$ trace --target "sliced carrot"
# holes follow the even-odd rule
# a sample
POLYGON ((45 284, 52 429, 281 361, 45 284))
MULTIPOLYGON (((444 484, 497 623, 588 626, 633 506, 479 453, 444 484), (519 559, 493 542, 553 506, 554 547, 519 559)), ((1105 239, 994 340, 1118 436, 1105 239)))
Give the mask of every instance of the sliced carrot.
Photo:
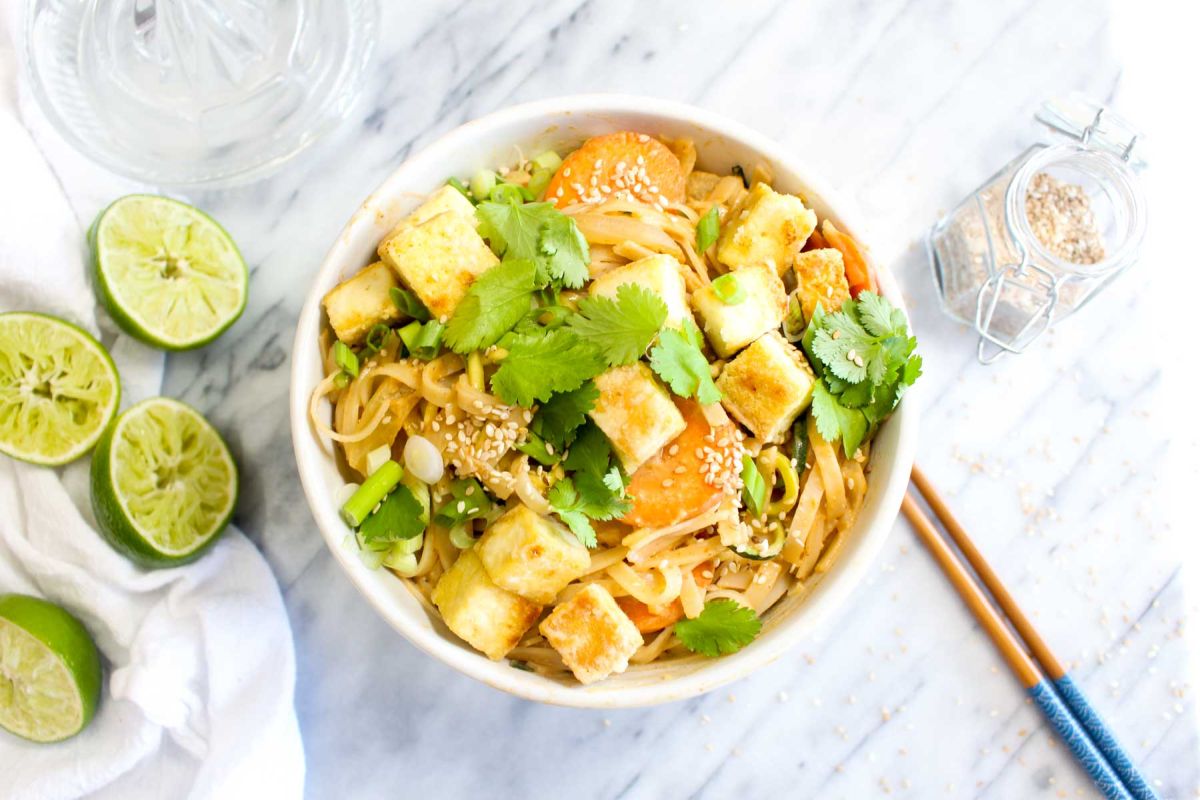
POLYGON ((852 297, 857 297, 859 293, 865 290, 873 289, 874 284, 866 257, 859 245, 853 237, 837 230, 829 220, 825 220, 821 231, 829 245, 841 252, 847 279, 852 297))
MULTIPOLYGON (((681 600, 677 599, 667 606, 654 611, 644 603, 631 596, 615 598, 619 606, 635 625, 641 633, 649 633, 662 630, 683 618, 684 614, 681 600)), ((712 582, 713 561, 705 561, 693 568, 693 576, 698 586, 705 588, 712 582)))
POLYGON ((713 447, 711 440, 706 441, 711 429, 699 404, 693 400, 677 399, 676 403, 687 424, 683 432, 666 447, 632 474, 627 490, 632 499, 632 508, 621 520, 636 527, 662 527, 694 517, 715 505, 720 500, 721 490, 705 481, 702 471, 704 460, 696 453, 713 447))
POLYGON ((628 130, 589 138, 575 151, 567 156, 547 186, 545 198, 561 208, 584 201, 598 201, 612 197, 635 200, 648 204, 681 203, 685 200, 686 180, 679 160, 666 145, 647 135, 628 130))

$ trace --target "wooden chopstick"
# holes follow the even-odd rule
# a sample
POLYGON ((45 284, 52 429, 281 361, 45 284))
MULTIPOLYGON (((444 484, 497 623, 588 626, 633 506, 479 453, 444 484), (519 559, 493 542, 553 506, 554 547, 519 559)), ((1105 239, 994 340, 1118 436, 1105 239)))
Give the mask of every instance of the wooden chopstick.
POLYGON ((957 592, 973 613, 1030 696, 1105 797, 1111 800, 1132 800, 1133 796, 1042 673, 1014 632, 1008 626, 958 555, 937 531, 932 522, 919 507, 911 493, 906 493, 901 507, 919 536, 931 552, 957 592))
POLYGON ((1136 800, 1156 800, 1157 796, 1113 735, 1111 731, 1023 612, 921 469, 914 465, 911 475, 912 481, 945 529, 993 597, 1032 655, 1053 684, 1057 692, 1136 800))

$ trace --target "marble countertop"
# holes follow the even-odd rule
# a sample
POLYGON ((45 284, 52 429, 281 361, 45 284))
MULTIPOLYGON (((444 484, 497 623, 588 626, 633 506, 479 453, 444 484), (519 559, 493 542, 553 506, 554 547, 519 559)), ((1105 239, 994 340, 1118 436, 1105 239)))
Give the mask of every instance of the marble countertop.
MULTIPOLYGON (((1160 365, 1130 356, 1145 349, 1157 304, 1144 281, 1128 276, 1027 355, 984 368, 975 362, 973 335, 940 314, 921 241, 931 222, 1036 137, 1030 114, 1043 97, 1072 90, 1120 103, 1123 65, 1111 43, 1114 25, 1103 5, 1084 0, 964 4, 894 0, 850 5, 830 0, 801 3, 448 2, 384 4, 379 50, 363 102, 340 132, 268 179, 245 187, 189 195, 233 232, 253 269, 247 313, 226 336, 202 351, 169 357, 165 391, 197 405, 226 433, 243 467, 244 487, 237 522, 265 553, 282 584, 295 635, 299 673, 296 699, 308 761, 308 794, 316 797, 728 797, 732 796, 1091 797, 1095 790, 1050 732, 905 523, 899 522, 869 578, 825 633, 755 676, 706 697, 645 710, 594 712, 537 706, 477 684, 422 654, 387 627, 337 568, 312 522, 297 480, 285 407, 291 334, 308 283, 329 244, 363 197, 412 152, 463 121, 516 102, 581 91, 630 91, 698 104, 745 122, 801 153, 858 204, 872 225, 873 250, 902 280, 925 358, 925 413, 918 460, 951 501, 994 565, 1165 797, 1200 794, 1200 739, 1185 658, 1182 581, 1162 495, 1162 457, 1172 433, 1153 411, 1164 401, 1160 365)), ((100 173, 45 131, 38 132, 83 221, 129 185, 100 173)))

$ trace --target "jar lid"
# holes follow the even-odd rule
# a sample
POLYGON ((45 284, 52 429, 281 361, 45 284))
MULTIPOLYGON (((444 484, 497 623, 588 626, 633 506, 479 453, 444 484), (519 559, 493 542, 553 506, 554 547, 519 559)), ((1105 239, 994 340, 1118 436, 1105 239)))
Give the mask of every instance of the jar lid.
POLYGON ((1035 115, 1036 119, 1057 133, 1068 137, 1087 147, 1107 152, 1125 161, 1132 170, 1139 172, 1147 166, 1145 155, 1145 137, 1139 130, 1125 119, 1108 108, 1092 101, 1077 92, 1066 97, 1049 100, 1043 104, 1035 115))

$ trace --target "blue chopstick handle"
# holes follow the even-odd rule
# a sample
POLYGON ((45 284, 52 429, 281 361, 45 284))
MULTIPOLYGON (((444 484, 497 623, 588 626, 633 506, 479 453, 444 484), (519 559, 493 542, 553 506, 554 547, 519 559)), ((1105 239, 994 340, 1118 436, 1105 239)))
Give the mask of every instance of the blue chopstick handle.
POLYGON ((1148 784, 1097 712, 1069 675, 1064 675, 1053 682, 1061 698, 1085 730, 1097 748, 1104 756, 1136 800, 1159 800, 1158 796, 1148 784))
POLYGON ((1133 800, 1132 796, 1055 691, 1051 683, 1044 679, 1028 689, 1028 693, 1083 768, 1087 771, 1097 787, 1108 800, 1133 800))

